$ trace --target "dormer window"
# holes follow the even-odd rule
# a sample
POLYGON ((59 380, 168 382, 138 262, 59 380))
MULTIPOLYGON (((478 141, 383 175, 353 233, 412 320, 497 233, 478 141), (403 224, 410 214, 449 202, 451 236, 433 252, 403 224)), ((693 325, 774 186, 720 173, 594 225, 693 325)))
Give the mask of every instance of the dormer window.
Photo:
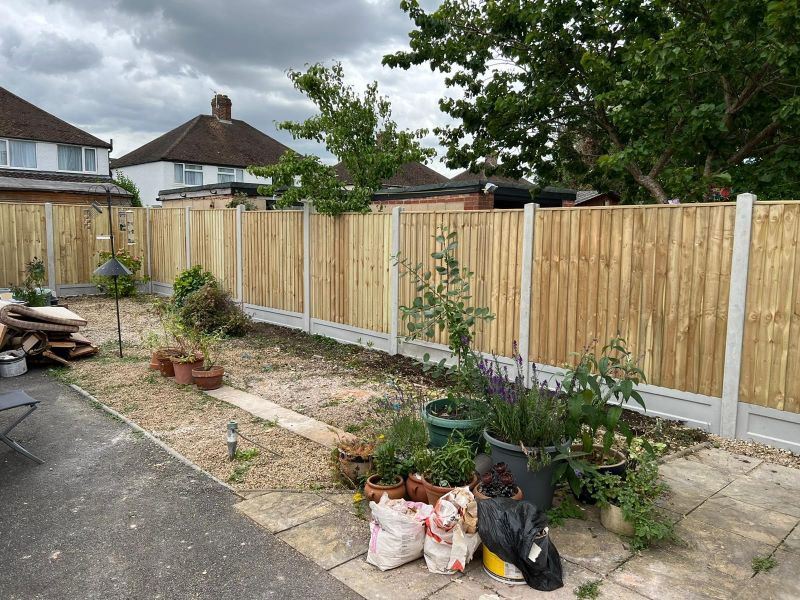
POLYGON ((203 185, 203 169, 202 165, 185 164, 181 163, 174 163, 174 175, 175 183, 181 183, 188 186, 198 186, 203 185))
POLYGON ((218 167, 218 183, 225 183, 237 181, 241 182, 244 178, 243 169, 238 169, 223 167, 218 167))
POLYGON ((81 172, 97 172, 96 150, 93 148, 87 148, 79 146, 64 145, 58 144, 57 148, 58 170, 62 171, 81 172))
POLYGON ((37 167, 36 154, 36 143, 31 141, 11 140, 0 139, 0 166, 8 166, 18 168, 27 168, 34 169, 37 167))

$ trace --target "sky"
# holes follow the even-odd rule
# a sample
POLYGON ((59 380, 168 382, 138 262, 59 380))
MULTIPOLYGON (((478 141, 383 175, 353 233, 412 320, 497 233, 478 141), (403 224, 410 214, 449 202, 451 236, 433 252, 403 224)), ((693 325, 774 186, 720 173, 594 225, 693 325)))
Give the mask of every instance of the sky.
MULTIPOLYGON (((302 153, 316 153, 329 163, 336 162, 320 144, 292 140, 288 133, 276 130, 275 121, 304 119, 314 113, 314 107, 292 87, 285 73, 288 68, 301 69, 308 63, 341 61, 348 81, 360 91, 371 81, 378 81, 380 92, 391 100, 395 119, 402 128, 429 128, 449 122, 438 106, 439 97, 449 94, 440 75, 423 66, 404 71, 381 66, 382 55, 407 47, 408 33, 414 24, 399 7, 399 0, 1 0, 0 5, 0 84, 19 96, 104 140, 113 139, 115 158, 200 114, 209 114, 214 91, 230 96, 233 118, 242 119, 302 153)), ((431 133, 422 144, 436 149, 439 155, 427 164, 446 175, 456 174, 439 161, 443 151, 431 133)))

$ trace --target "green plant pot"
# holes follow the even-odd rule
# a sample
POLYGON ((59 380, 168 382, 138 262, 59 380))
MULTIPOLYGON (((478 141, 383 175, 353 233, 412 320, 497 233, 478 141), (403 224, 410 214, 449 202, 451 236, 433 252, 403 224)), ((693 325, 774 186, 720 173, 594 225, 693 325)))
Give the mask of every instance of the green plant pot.
MULTIPOLYGON (((521 448, 507 443, 493 437, 484 430, 483 435, 491 449, 491 456, 493 463, 504 462, 513 475, 516 483, 522 491, 524 499, 533 503, 542 511, 551 508, 555 487, 553 480, 554 465, 551 464, 535 472, 528 471, 528 458, 521 448)), ((558 449, 554 446, 545 448, 545 451, 554 456, 558 453, 558 449)))
POLYGON ((449 419, 436 416, 431 413, 450 403, 448 399, 444 398, 426 402, 422 410, 422 418, 426 425, 429 433, 430 447, 437 448, 442 447, 456 430, 460 431, 466 439, 477 445, 480 440, 482 421, 478 419, 449 419))

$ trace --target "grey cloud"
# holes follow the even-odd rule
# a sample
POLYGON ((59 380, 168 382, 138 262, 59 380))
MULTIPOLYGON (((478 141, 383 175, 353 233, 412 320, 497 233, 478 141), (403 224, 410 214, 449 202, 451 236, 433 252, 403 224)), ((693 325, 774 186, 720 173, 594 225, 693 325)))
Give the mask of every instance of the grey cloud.
POLYGON ((24 40, 20 32, 12 30, 3 33, 4 38, 9 35, 8 39, 3 42, 2 48, 3 54, 9 63, 14 66, 31 71, 48 74, 62 74, 78 72, 99 65, 102 60, 102 55, 98 47, 92 43, 79 39, 69 39, 57 33, 47 35, 41 34, 33 40, 24 40))

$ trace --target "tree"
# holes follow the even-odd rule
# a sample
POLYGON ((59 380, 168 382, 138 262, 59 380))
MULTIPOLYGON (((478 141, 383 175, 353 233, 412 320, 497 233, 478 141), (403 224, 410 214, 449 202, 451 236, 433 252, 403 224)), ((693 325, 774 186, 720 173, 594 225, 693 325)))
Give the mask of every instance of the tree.
POLYGON ((113 182, 115 185, 127 191, 132 195, 131 206, 136 207, 141 207, 142 205, 140 194, 140 190, 133 180, 126 176, 123 172, 118 170, 115 175, 113 182))
POLYGON ((330 68, 317 64, 312 65, 304 72, 289 70, 288 75, 295 88, 304 93, 316 106, 320 113, 302 122, 285 121, 278 124, 279 129, 289 131, 294 138, 324 143, 329 151, 340 159, 351 175, 353 184, 345 186, 331 166, 324 165, 317 156, 305 156, 289 150, 274 165, 249 167, 248 171, 257 176, 271 178, 271 184, 259 187, 259 194, 270 195, 282 192, 276 205, 287 207, 309 198, 320 213, 337 214, 346 211, 367 212, 374 192, 381 187, 382 182, 394 175, 404 163, 424 160, 434 155, 434 150, 421 148, 418 141, 427 134, 427 130, 401 131, 391 117, 391 106, 387 98, 379 95, 376 81, 369 84, 362 96, 345 83, 341 63, 336 63, 330 68))
POLYGON ((384 64, 405 69, 425 63, 446 74, 446 85, 463 89, 463 97, 441 99, 441 109, 457 120, 455 125, 435 130, 448 148, 447 165, 477 167, 484 156, 497 154, 506 173, 517 177, 532 169, 540 183, 563 181, 617 189, 630 200, 663 202, 672 197, 693 200, 705 199, 714 186, 756 191, 762 198, 797 194, 800 166, 800 61, 798 0, 567 0, 552 1, 487 0, 445 0, 434 12, 425 12, 416 0, 403 0, 401 5, 417 26, 410 34, 410 50, 384 56, 384 64))

